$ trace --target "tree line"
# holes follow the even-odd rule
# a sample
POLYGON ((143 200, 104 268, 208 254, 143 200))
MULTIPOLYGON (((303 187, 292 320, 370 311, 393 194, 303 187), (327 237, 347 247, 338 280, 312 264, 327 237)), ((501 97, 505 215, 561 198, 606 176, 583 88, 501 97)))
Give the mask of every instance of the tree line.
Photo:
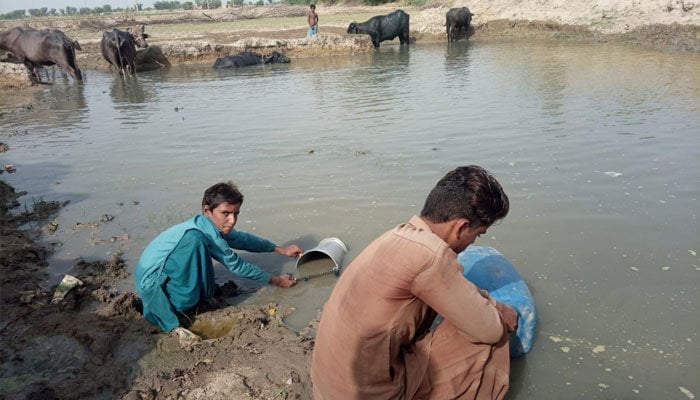
POLYGON ((86 15, 95 14, 108 14, 113 12, 130 11, 139 11, 143 9, 142 4, 136 3, 134 7, 114 8, 108 4, 101 6, 91 8, 89 7, 76 7, 68 6, 59 9, 53 8, 50 9, 46 7, 27 9, 18 9, 5 14, 0 14, 0 19, 18 19, 28 17, 64 16, 86 15))
MULTIPOLYGON (((108 4, 92 8, 88 7, 76 7, 68 6, 59 9, 46 7, 14 10, 5 14, 0 14, 0 20, 6 20, 19 19, 28 17, 69 16, 99 14, 109 14, 115 12, 153 10, 181 10, 206 9, 222 8, 222 0, 196 0, 192 1, 164 0, 154 1, 153 7, 144 8, 140 2, 131 7, 125 7, 113 8, 108 4)), ((226 0, 226 7, 239 6, 246 4, 253 4, 257 6, 262 6, 266 4, 272 4, 274 0, 226 0)), ((317 0, 281 0, 281 3, 293 5, 308 5, 317 0)), ((365 5, 376 5, 391 2, 394 0, 362 0, 365 5)), ((426 0, 408 0, 409 4, 423 4, 426 0)), ((331 0, 330 3, 335 3, 335 0, 331 0)))
MULTIPOLYGON (((115 12, 131 11, 154 10, 191 10, 196 8, 201 9, 213 9, 222 7, 222 0, 197 0, 191 1, 162 0, 154 2, 153 8, 143 8, 142 3, 136 3, 134 7, 114 8, 108 4, 92 8, 88 7, 76 7, 68 6, 59 9, 46 7, 27 9, 18 9, 4 14, 0 14, 0 20, 6 20, 19 19, 28 17, 69 16, 99 14, 109 14, 115 12)), ((226 0, 227 7, 244 5, 246 3, 253 4, 259 6, 267 4, 272 4, 273 0, 257 0, 253 3, 252 0, 226 0)), ((282 3, 295 4, 310 4, 312 0, 283 0, 282 3)))
MULTIPOLYGON (((153 6, 153 9, 158 10, 177 10, 182 9, 187 10, 191 10, 195 8, 202 9, 207 9, 222 8, 222 0, 195 0, 195 2, 187 1, 182 2, 175 0, 171 1, 156 1, 153 6)), ((263 0, 258 0, 254 3, 250 0, 228 0, 226 3, 226 7, 237 6, 241 6, 246 3, 257 5, 259 6, 267 4, 272 4, 273 0, 267 0, 267 3, 263 0)), ((288 1, 281 1, 284 3, 288 1)))

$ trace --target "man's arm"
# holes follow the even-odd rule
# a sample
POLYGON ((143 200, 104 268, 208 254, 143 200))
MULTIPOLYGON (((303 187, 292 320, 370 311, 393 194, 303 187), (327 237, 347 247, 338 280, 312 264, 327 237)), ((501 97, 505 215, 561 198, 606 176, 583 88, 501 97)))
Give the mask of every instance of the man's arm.
POLYGON ((518 325, 518 315, 514 308, 504 303, 499 302, 492 297, 490 295, 485 289, 478 288, 479 293, 485 298, 495 303, 495 306, 504 325, 508 332, 513 332, 517 329, 518 325))
MULTIPOLYGON (((484 297, 476 286, 465 278, 462 274, 463 270, 455 258, 447 255, 436 258, 444 261, 439 265, 433 265, 426 269, 415 278, 412 288, 412 292, 432 308, 440 315, 449 321, 463 333, 479 343, 497 343, 504 333, 504 323, 496 306, 496 302, 490 296, 484 297)), ((510 320, 509 311, 504 309, 505 316, 510 320)), ((514 313, 511 308, 506 306, 510 310, 514 313)))

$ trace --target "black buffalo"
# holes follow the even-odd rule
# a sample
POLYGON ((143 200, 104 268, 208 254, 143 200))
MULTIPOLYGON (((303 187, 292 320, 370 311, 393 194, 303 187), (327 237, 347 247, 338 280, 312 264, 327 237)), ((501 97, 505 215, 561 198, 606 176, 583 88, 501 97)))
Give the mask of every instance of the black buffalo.
POLYGON ((135 74, 136 47, 148 48, 148 44, 146 40, 149 36, 144 32, 144 26, 135 30, 127 29, 127 31, 123 31, 115 28, 111 31, 104 31, 100 46, 101 52, 104 59, 119 72, 125 75, 128 73, 135 74))
POLYGON ((67 36, 64 32, 58 29, 50 28, 42 28, 41 31, 45 33, 53 33, 51 32, 58 34, 68 45, 72 45, 74 48, 74 50, 82 50, 82 49, 78 41, 74 40, 73 40, 67 36))
POLYGON ((473 15, 467 7, 463 7, 459 8, 450 8, 446 15, 446 28, 448 40, 449 42, 456 41, 457 32, 462 32, 462 29, 468 37, 471 20, 473 15))
POLYGON ((12 52, 18 61, 25 64, 36 82, 41 82, 36 69, 41 66, 58 65, 72 76, 77 82, 82 82, 82 74, 76 63, 75 50, 80 48, 77 42, 72 40, 60 30, 46 29, 39 30, 31 28, 16 27, 0 33, 0 49, 12 52))
POLYGON ((371 18, 365 22, 358 23, 352 22, 347 29, 347 33, 352 34, 366 34, 370 35, 374 47, 378 48, 381 42, 387 40, 392 40, 398 36, 401 44, 409 45, 409 14, 401 10, 396 10, 386 15, 376 16, 371 18))
POLYGON ((263 55, 253 52, 243 52, 235 55, 222 57, 217 58, 213 68, 219 69, 224 68, 236 68, 249 66, 258 64, 281 63, 289 63, 290 59, 286 56, 274 50, 270 55, 263 55))
POLYGON ((139 71, 148 71, 171 66, 170 62, 163 52, 159 45, 149 45, 148 47, 137 52, 135 62, 139 71))

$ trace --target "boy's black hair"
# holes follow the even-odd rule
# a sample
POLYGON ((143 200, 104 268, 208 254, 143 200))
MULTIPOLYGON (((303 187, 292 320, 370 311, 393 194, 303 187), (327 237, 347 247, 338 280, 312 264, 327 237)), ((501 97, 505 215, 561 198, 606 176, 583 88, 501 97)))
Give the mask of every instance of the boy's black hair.
POLYGON ((236 204, 242 204, 244 197, 233 182, 230 181, 226 182, 220 182, 208 188, 204 193, 202 204, 203 209, 206 205, 209 210, 213 210, 223 203, 236 204))

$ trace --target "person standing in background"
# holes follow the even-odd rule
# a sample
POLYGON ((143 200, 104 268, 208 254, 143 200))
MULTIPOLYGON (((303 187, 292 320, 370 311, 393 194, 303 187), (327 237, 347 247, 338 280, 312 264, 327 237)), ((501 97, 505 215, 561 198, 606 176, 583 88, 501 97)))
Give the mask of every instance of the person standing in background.
POLYGON ((315 10, 316 8, 315 4, 311 4, 309 8, 308 17, 308 21, 309 29, 308 27, 307 37, 315 36, 318 32, 318 15, 315 10))

